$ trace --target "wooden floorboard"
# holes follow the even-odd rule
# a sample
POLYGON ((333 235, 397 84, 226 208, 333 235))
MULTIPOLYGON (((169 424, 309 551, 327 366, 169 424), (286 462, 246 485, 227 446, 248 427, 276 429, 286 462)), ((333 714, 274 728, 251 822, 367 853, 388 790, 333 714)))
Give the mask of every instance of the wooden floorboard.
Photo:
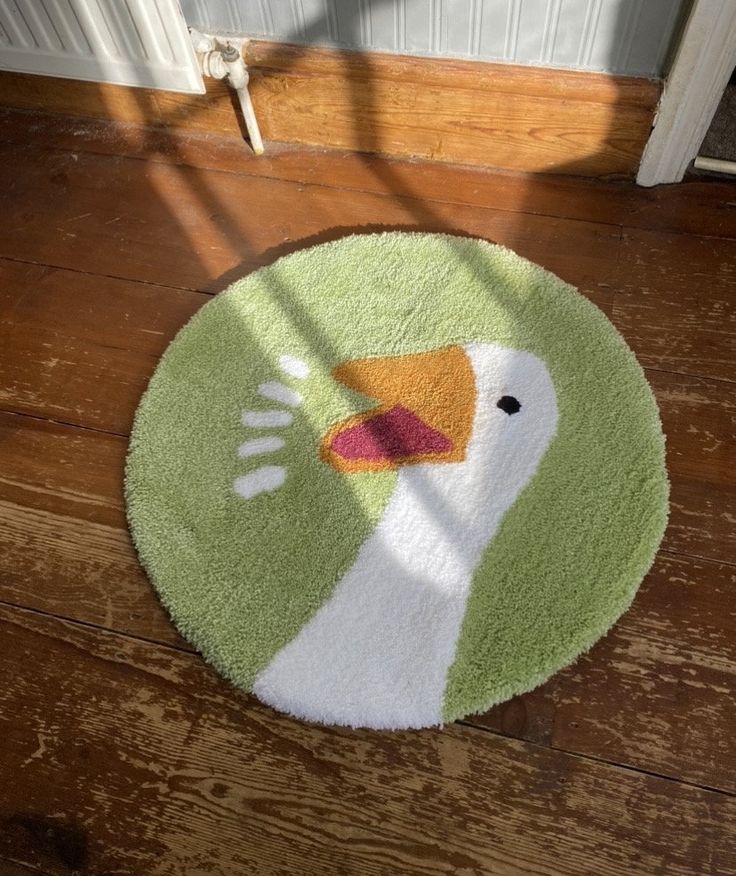
POLYGON ((0 480, 0 601, 33 607, 43 611, 178 646, 183 644, 151 590, 140 566, 126 528, 122 488, 126 441, 120 437, 98 432, 92 433, 48 421, 0 413, 0 442, 3 463, 0 480))
POLYGON ((693 178, 676 186, 637 188, 628 183, 561 176, 493 172, 477 168, 395 159, 377 160, 370 156, 336 150, 301 148, 272 143, 264 156, 255 157, 242 139, 217 137, 204 133, 178 133, 172 130, 55 115, 40 115, 0 109, 0 127, 3 141, 29 150, 123 155, 148 161, 302 183, 306 183, 408 198, 612 224, 667 232, 736 238, 736 200, 733 183, 693 178))
POLYGON ((736 793, 736 753, 732 740, 736 693, 733 678, 736 667, 736 614, 733 597, 736 580, 736 567, 672 555, 663 550, 642 585, 634 605, 602 641, 570 667, 533 692, 503 704, 472 721, 514 737, 679 778, 736 793))
POLYGON ((444 231, 485 237, 511 247, 572 283, 609 313, 645 363, 668 370, 734 380, 732 362, 736 357, 736 320, 728 299, 736 268, 736 242, 666 233, 628 230, 624 233, 604 224, 479 208, 354 192, 338 201, 329 187, 290 183, 96 155, 46 154, 28 157, 10 151, 0 169, 0 184, 5 183, 8 194, 8 231, 0 240, 0 256, 187 289, 219 292, 229 280, 308 242, 334 238, 350 231, 394 227, 444 231), (698 282, 683 290, 689 276, 698 282), (259 211, 248 208, 256 201, 259 211))
POLYGON ((0 403, 7 409, 127 435, 137 403, 159 357, 178 330, 210 297, 204 294, 0 259, 0 403))
POLYGON ((613 320, 634 350, 642 364, 662 370, 705 376, 736 382, 736 308, 733 303, 736 284, 736 242, 680 234, 675 244, 671 235, 655 231, 626 229, 622 241, 620 256, 621 264, 613 311, 613 320))
MULTIPOLYGON (((536 691, 471 721, 518 738, 640 768, 736 793, 736 753, 730 743, 736 697, 731 678, 736 674, 736 613, 728 600, 736 583, 736 566, 662 553, 633 607, 606 638, 580 661, 536 691)), ((125 526, 122 481, 126 439, 12 414, 0 414, 0 437, 5 469, 0 479, 0 600, 178 647, 187 647, 174 631, 139 566, 125 526)))
POLYGON ((620 230, 605 224, 514 213, 493 209, 434 202, 357 191, 336 199, 334 189, 325 186, 243 176, 175 165, 134 161, 113 156, 49 152, 29 155, 15 147, 0 147, 0 185, 5 186, 7 208, 6 231, 0 239, 0 256, 47 265, 201 291, 220 291, 228 281, 306 244, 330 240, 354 232, 399 228, 478 236, 510 246, 576 285, 605 309, 610 307, 612 278, 600 269, 614 265, 620 242, 620 230))
POLYGON ((0 773, 14 776, 0 796, 0 871, 91 874, 307 873, 736 873, 734 802, 736 791, 736 527, 736 354, 733 316, 736 237, 727 187, 700 183, 643 193, 629 185, 523 178, 458 168, 291 151, 238 168, 237 146, 189 136, 164 149, 161 132, 78 127, 66 120, 0 114, 0 170, 6 228, 0 240, 0 657, 7 684, 0 691, 0 773), (277 716, 215 677, 175 632, 138 563, 125 526, 121 476, 133 412, 158 358, 181 325, 232 278, 308 243, 378 226, 444 230, 497 239, 573 283, 607 312, 638 354, 657 398, 667 438, 673 509, 663 547, 630 612, 588 654, 537 690, 444 731, 388 736, 311 727, 277 716))
POLYGON ((662 546, 679 553, 736 563, 736 467, 733 463, 736 428, 736 385, 713 380, 650 370, 645 373, 655 393, 667 441, 667 466, 671 482, 670 519, 662 546))
POLYGON ((736 853, 733 834, 723 828, 736 820, 735 798, 457 725, 437 731, 386 734, 312 726, 278 717, 219 679, 194 656, 23 611, 0 609, 3 642, 2 661, 0 770, 15 779, 5 786, 0 804, 0 855, 12 861, 31 864, 48 873, 84 872, 114 874, 132 873, 301 874, 348 873, 374 874, 529 873, 590 874, 593 861, 597 875, 727 873, 736 853))

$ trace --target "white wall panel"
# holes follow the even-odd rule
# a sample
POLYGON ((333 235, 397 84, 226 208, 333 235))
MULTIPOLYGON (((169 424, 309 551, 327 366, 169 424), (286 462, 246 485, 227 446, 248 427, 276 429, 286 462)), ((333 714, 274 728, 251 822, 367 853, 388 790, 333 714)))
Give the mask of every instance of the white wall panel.
POLYGON ((682 19, 691 4, 690 0, 181 0, 187 22, 205 31, 246 35, 280 41, 424 55, 468 58, 652 76, 662 74, 673 38, 682 19))

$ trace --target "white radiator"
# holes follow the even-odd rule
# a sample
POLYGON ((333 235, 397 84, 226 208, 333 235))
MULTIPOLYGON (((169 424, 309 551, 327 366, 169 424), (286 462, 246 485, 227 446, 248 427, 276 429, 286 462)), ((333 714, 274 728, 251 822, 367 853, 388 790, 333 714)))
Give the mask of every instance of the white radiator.
POLYGON ((178 0, 0 0, 0 69, 93 81, 159 88, 188 93, 204 93, 203 81, 178 0))

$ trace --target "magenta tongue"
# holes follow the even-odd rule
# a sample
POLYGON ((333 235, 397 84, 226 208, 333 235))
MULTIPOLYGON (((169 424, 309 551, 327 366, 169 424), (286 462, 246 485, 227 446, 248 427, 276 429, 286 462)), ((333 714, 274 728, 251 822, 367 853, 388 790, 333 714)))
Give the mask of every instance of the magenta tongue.
POLYGON ((332 439, 330 446, 333 451, 346 460, 389 461, 415 456, 448 452, 452 449, 452 442, 442 433, 433 429, 411 411, 398 405, 388 410, 340 432, 332 439))

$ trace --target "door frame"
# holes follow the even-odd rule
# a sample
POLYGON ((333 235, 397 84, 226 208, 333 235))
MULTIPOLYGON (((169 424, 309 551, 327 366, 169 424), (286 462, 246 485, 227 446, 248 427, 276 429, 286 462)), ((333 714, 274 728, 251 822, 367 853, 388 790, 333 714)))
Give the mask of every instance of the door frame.
POLYGON ((652 131, 644 151, 637 176, 637 184, 650 186, 681 181, 690 163, 696 156, 706 134, 736 63, 736 2, 732 0, 695 0, 666 80, 652 131))

